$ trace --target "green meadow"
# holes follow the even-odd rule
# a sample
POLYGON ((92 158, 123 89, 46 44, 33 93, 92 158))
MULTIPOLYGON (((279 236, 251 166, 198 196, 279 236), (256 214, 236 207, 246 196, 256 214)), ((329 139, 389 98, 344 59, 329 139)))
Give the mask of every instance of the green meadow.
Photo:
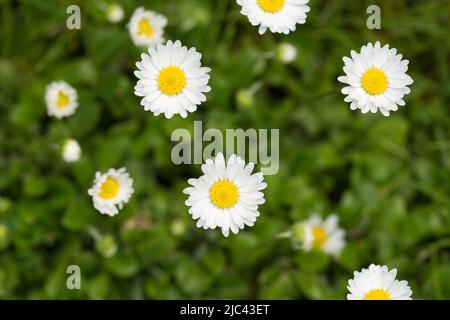
POLYGON ((347 281, 358 271, 373 263, 399 269, 397 279, 409 281, 415 299, 450 299, 450 49, 449 2, 444 0, 395 0, 383 1, 311 0, 307 22, 288 35, 272 34, 259 35, 233 0, 118 0, 126 14, 120 23, 108 22, 105 11, 107 0, 0 0, 0 299, 214 299, 347 299, 347 281), (195 121, 202 121, 204 129, 216 128, 222 131, 231 128, 279 129, 279 172, 265 177, 265 200, 255 225, 226 238, 217 230, 198 229, 185 204, 187 180, 201 176, 200 164, 175 165, 171 159, 173 131, 181 127, 193 131, 195 121), (171 120, 145 111, 134 93, 136 63, 144 49, 134 46, 126 25, 138 6, 163 14, 169 20, 163 38, 179 41, 202 52, 202 65, 211 68, 207 101, 185 119, 176 114, 171 120), (414 80, 405 106, 387 116, 350 110, 336 77, 343 75, 343 57, 371 41, 390 45, 410 61, 408 73, 414 80), (315 249, 307 253, 295 247, 295 239, 281 236, 316 211, 324 217, 336 212, 346 233, 346 246, 336 260, 315 249), (87 192, 97 171, 126 167, 134 181, 134 195, 117 216, 111 218, 96 211, 87 192), (78 92, 79 107, 72 116, 61 119, 48 117, 44 98, 46 85, 55 80, 67 80, 78 92), (65 163, 61 155, 61 146, 68 137, 78 140, 83 153, 79 162, 65 163), (381 6, 381 30, 368 30, 366 8, 373 3, 381 6), (276 56, 279 43, 292 43, 299 51, 293 63, 285 64, 276 56), (66 8, 73 3, 81 8, 81 29, 68 30, 66 8), (78 265, 81 271, 81 289, 69 290, 66 285, 69 265, 78 265))

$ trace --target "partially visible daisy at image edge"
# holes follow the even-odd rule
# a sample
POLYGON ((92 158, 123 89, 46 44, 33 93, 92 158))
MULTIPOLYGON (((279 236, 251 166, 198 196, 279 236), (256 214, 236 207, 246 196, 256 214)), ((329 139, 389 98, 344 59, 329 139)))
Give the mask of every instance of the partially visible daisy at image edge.
POLYGON ((197 227, 205 229, 210 229, 221 228, 223 236, 228 237, 230 231, 235 234, 246 226, 252 227, 260 213, 257 208, 265 202, 263 191, 268 185, 263 182, 263 174, 260 172, 251 174, 254 168, 254 163, 245 164, 244 160, 233 154, 226 163, 223 153, 219 153, 214 160, 208 158, 201 168, 204 174, 197 179, 189 179, 188 182, 191 186, 182 191, 189 196, 185 203, 189 207, 189 212, 194 220, 197 220, 197 227))
POLYGON ((299 238, 297 242, 301 244, 300 247, 305 251, 310 251, 314 249, 318 249, 331 256, 338 257, 345 245, 345 231, 338 226, 339 220, 337 214, 332 214, 323 220, 320 215, 314 213, 306 220, 294 225, 294 238, 299 238))
POLYGON ((409 286, 407 281, 403 280, 403 281, 396 280, 397 270, 396 268, 389 270, 387 266, 383 266, 372 264, 366 269, 362 268, 361 272, 355 271, 354 274, 354 278, 348 281, 348 287, 349 293, 347 296, 347 300, 412 300, 412 291, 409 286))
POLYGON ((152 11, 144 9, 143 7, 138 7, 133 13, 131 17, 129 22, 128 27, 132 41, 137 46, 153 46, 164 41, 163 35, 164 33, 164 29, 167 24, 167 19, 162 15, 152 11))
POLYGON ((349 103, 351 110, 360 109, 362 113, 366 113, 370 112, 375 113, 379 110, 385 117, 389 116, 391 111, 397 111, 399 106, 405 106, 404 96, 412 92, 408 86, 413 83, 413 79, 407 73, 409 61, 404 59, 402 55, 397 53, 396 48, 390 48, 388 44, 381 47, 380 41, 374 44, 369 43, 361 48, 360 54, 351 50, 351 58, 347 57, 342 58, 345 64, 343 69, 346 75, 338 77, 338 81, 349 85, 342 89, 342 93, 346 96, 344 100, 349 103))
POLYGON ((125 168, 115 169, 111 168, 105 173, 96 172, 95 179, 92 187, 88 190, 88 194, 92 197, 94 208, 103 214, 109 215, 110 217, 117 215, 125 203, 128 203, 134 191, 133 186, 133 179, 130 177, 125 168))
POLYGON ((170 40, 165 44, 158 44, 155 48, 151 47, 148 48, 148 53, 141 54, 141 61, 136 63, 138 70, 134 72, 138 80, 134 89, 137 96, 142 97, 140 104, 143 106, 145 111, 151 111, 156 116, 163 114, 168 119, 179 113, 184 119, 189 113, 197 110, 197 106, 206 101, 205 93, 212 90, 208 85, 210 68, 201 66, 201 61, 202 55, 193 48, 188 48, 182 45, 180 41, 173 42, 170 40))
POLYGON ((66 82, 61 80, 52 82, 46 87, 45 98, 46 106, 48 115, 60 119, 74 114, 79 105, 77 91, 70 85, 66 82))
POLYGON ((287 34, 296 29, 296 24, 303 24, 306 22, 307 14, 310 10, 310 7, 308 6, 309 0, 237 0, 237 4, 241 6, 241 14, 246 15, 253 26, 259 26, 258 29, 259 34, 264 34, 268 29, 273 33, 280 33, 287 34))

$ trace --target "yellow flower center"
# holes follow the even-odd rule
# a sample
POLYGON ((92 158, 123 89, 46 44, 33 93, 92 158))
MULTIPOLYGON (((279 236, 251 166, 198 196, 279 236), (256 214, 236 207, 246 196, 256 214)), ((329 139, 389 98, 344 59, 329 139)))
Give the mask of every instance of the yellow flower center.
POLYGON ((320 248, 325 242, 327 238, 327 232, 324 228, 315 226, 317 227, 315 227, 312 228, 313 240, 313 246, 317 248, 320 248))
POLYGON ((149 23, 147 19, 141 19, 138 24, 138 35, 144 35, 149 38, 153 35, 153 29, 151 25, 149 23))
POLYGON ((281 10, 283 7, 285 3, 285 0, 257 0, 257 2, 261 9, 266 12, 271 13, 275 13, 281 10))
POLYGON ((364 299, 365 300, 391 300, 390 294, 386 291, 382 289, 372 289, 365 294, 364 299))
POLYGON ((219 208, 223 209, 228 208, 234 206, 237 202, 239 197, 239 193, 238 189, 235 184, 227 179, 223 179, 225 180, 220 180, 214 184, 210 190, 210 198, 214 205, 219 208))
POLYGON ((376 68, 372 68, 367 70, 362 77, 361 83, 364 89, 368 94, 373 95, 378 95, 382 93, 387 89, 388 85, 388 79, 384 71, 376 68))
POLYGON ((117 195, 119 188, 119 184, 115 179, 108 177, 106 181, 102 183, 101 188, 99 195, 101 198, 105 199, 109 199, 113 198, 117 195))
POLYGON ((158 84, 159 88, 164 94, 169 95, 176 95, 181 93, 186 84, 186 76, 183 70, 176 66, 170 66, 161 70, 158 77, 158 84))
POLYGON ((58 92, 57 103, 57 107, 61 109, 62 108, 66 107, 69 102, 69 97, 61 91, 58 92))

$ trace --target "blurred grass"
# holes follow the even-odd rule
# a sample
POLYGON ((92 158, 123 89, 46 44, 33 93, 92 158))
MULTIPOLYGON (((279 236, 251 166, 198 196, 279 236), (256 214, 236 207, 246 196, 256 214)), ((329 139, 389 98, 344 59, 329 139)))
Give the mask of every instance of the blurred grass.
POLYGON ((450 155, 449 2, 444 0, 336 1, 312 1, 307 23, 289 35, 258 35, 234 1, 183 0, 121 1, 127 16, 118 26, 107 22, 98 1, 0 0, 0 298, 151 298, 262 298, 345 299, 347 281, 354 271, 373 262, 399 268, 399 278, 409 280, 416 299, 450 299, 450 155), (177 128, 192 128, 194 120, 204 120, 204 128, 280 128, 280 173, 267 177, 266 203, 255 226, 225 240, 215 231, 198 230, 189 216, 182 191, 188 178, 200 174, 199 166, 174 166, 170 160, 170 133, 177 128), (186 119, 176 117, 170 121, 144 112, 133 94, 135 62, 141 53, 132 43, 125 26, 133 10, 140 5, 168 16, 167 39, 178 39, 203 53, 202 64, 212 67, 209 100, 186 119), (388 118, 351 112, 342 95, 336 77, 342 73, 342 57, 372 40, 390 44, 411 61, 409 73, 415 81, 405 107, 388 118), (348 244, 339 260, 333 261, 318 252, 304 253, 292 249, 288 240, 273 240, 276 235, 289 229, 292 224, 307 217, 312 210, 326 214, 337 211, 348 234, 348 244), (111 219, 94 211, 87 193, 96 170, 126 166, 134 179, 136 193, 120 215, 111 219), (62 121, 47 118, 43 96, 46 84, 57 79, 65 79, 78 90, 80 106, 75 115, 62 121), (67 137, 77 138, 84 152, 80 163, 64 164, 59 154, 60 143, 67 137), (276 45, 284 40, 298 47, 298 58, 293 65, 284 65, 269 57, 276 45), (66 30, 66 6, 78 2, 82 11, 82 30, 66 30), (82 271, 82 291, 66 290, 67 265, 78 264, 82 271), (378 3, 382 9, 382 30, 366 29, 366 7, 378 3), (238 103, 236 93, 258 82, 262 85, 250 106, 238 103), (111 257, 104 257, 112 245, 118 251, 111 257))

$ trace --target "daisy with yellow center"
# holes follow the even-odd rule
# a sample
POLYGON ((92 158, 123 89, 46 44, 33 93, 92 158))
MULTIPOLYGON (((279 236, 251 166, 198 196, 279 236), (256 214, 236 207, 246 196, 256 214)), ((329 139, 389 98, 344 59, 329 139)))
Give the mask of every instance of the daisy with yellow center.
POLYGON ((349 300, 412 300, 411 296, 412 292, 407 281, 402 281, 396 280, 397 269, 388 270, 387 266, 383 266, 371 264, 368 269, 364 269, 360 272, 354 271, 354 278, 348 281, 348 287, 349 293, 346 298, 349 300))
POLYGON ((302 250, 309 251, 313 249, 324 251, 323 252, 332 256, 338 256, 345 245, 345 231, 339 228, 338 224, 339 220, 338 216, 334 214, 330 215, 326 219, 322 219, 318 214, 312 214, 307 220, 301 223, 303 230, 301 233, 302 237, 302 250))
POLYGON ((267 185, 263 182, 264 178, 262 173, 252 173, 254 166, 253 162, 246 165, 244 160, 233 154, 226 163, 223 153, 219 153, 214 160, 208 159, 202 166, 203 175, 197 179, 189 179, 188 183, 192 186, 185 189, 184 193, 190 196, 185 204, 190 207, 189 212, 194 220, 197 220, 197 227, 207 229, 221 228, 222 233, 226 238, 231 230, 235 235, 246 226, 253 226, 259 214, 258 206, 264 203, 264 194, 260 191, 265 189, 267 185))
POLYGON ((204 93, 208 92, 212 89, 208 85, 210 68, 205 67, 201 67, 201 54, 197 52, 195 48, 188 48, 182 45, 180 41, 173 42, 169 40, 166 44, 158 44, 155 48, 149 47, 148 52, 141 55, 142 60, 136 63, 139 70, 135 71, 135 75, 139 79, 135 87, 135 95, 142 97, 141 104, 146 111, 151 111, 156 116, 164 114, 166 118, 171 118, 176 114, 180 114, 183 118, 187 117, 188 113, 196 111, 198 105, 206 101, 206 97, 204 93))
POLYGON ((124 167, 120 169, 109 169, 107 173, 103 174, 97 171, 93 186, 88 190, 88 194, 92 197, 94 206, 100 213, 112 216, 118 214, 120 209, 122 209, 123 205, 128 202, 134 192, 133 187, 133 181, 124 167))
POLYGON ((292 31, 295 31, 297 24, 303 24, 306 22, 307 14, 310 10, 310 7, 308 6, 309 0, 237 0, 237 4, 241 6, 241 13, 247 17, 253 26, 259 26, 258 32, 263 35, 268 28, 273 33, 280 33, 287 34, 292 31))
POLYGON ((342 58, 345 64, 344 69, 346 75, 338 78, 339 81, 348 85, 348 86, 342 89, 342 93, 346 96, 345 101, 349 103, 351 110, 360 109, 362 113, 370 112, 375 113, 379 110, 384 116, 389 116, 391 111, 397 111, 399 106, 405 106, 404 96, 410 93, 409 85, 413 83, 412 78, 406 74, 409 62, 408 60, 402 60, 403 56, 401 54, 397 54, 397 50, 386 45, 382 48, 380 42, 376 42, 374 45, 370 43, 362 47, 361 52, 351 51, 351 58, 346 57, 342 58))
POLYGON ((146 10, 142 7, 138 7, 132 15, 128 26, 131 38, 136 46, 153 46, 164 41, 163 35, 164 33, 164 29, 167 24, 167 19, 162 15, 152 11, 146 10))
POLYGON ((48 115, 61 119, 60 118, 66 117, 72 115, 78 107, 78 98, 76 90, 65 81, 56 81, 49 84, 46 88, 45 98, 47 110, 48 115))
POLYGON ((66 108, 69 103, 69 99, 68 95, 63 92, 64 91, 59 91, 58 94, 57 103, 57 107, 60 109, 66 108))

